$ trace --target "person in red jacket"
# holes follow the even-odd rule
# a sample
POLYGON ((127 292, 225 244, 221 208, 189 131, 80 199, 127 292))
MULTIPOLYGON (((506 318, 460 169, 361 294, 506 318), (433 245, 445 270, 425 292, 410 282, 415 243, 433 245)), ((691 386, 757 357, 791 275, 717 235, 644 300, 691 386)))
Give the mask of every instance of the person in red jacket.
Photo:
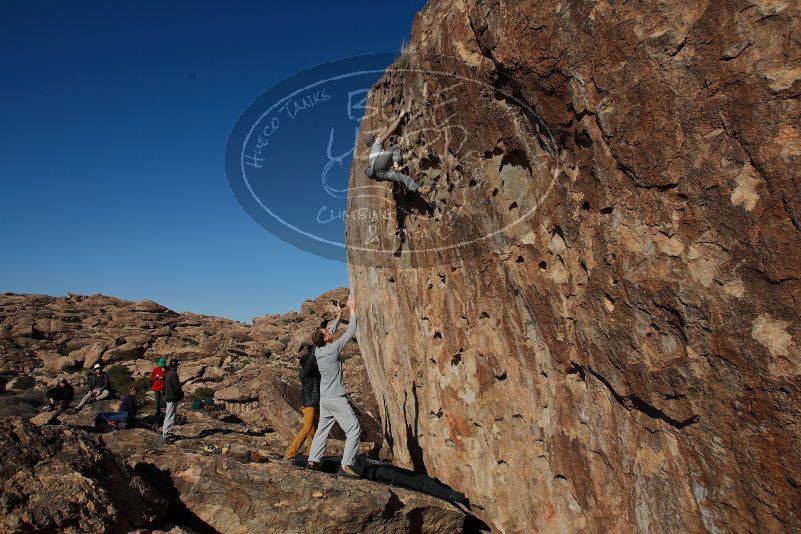
POLYGON ((163 357, 158 359, 158 366, 153 369, 150 376, 152 383, 151 389, 154 393, 156 409, 155 429, 160 425, 162 400, 165 387, 165 378, 168 371, 166 358, 163 357))

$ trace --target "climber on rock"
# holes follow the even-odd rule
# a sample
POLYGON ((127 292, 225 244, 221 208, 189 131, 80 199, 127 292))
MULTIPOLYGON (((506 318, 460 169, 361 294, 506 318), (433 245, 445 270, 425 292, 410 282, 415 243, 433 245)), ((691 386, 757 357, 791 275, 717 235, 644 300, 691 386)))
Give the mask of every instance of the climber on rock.
POLYGON ((377 137, 369 133, 365 139, 366 144, 370 149, 368 155, 368 166, 365 172, 369 178, 379 181, 389 181, 401 184, 411 191, 426 195, 431 192, 432 188, 428 186, 420 187, 410 176, 399 172, 402 161, 400 146, 393 146, 384 151, 383 143, 396 131, 404 117, 408 114, 408 110, 403 110, 395 121, 377 137))
POLYGON ((320 411, 318 428, 313 439, 307 465, 308 469, 319 469, 319 463, 324 452, 328 435, 336 421, 346 434, 346 442, 338 475, 350 478, 359 478, 358 474, 352 469, 361 434, 359 421, 348 400, 343 377, 343 366, 340 353, 355 333, 357 322, 354 298, 350 295, 347 304, 350 310, 350 321, 344 335, 335 341, 333 335, 339 325, 339 317, 330 328, 319 328, 312 333, 313 351, 321 377, 320 382, 320 411))

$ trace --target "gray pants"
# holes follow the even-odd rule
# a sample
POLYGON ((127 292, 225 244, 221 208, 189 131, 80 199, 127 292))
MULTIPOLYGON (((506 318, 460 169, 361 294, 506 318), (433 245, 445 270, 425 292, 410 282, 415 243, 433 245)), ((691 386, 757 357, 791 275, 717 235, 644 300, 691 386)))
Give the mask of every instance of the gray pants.
POLYGON ((91 390, 86 394, 75 408, 76 412, 82 409, 85 404, 91 401, 92 402, 95 400, 102 400, 108 397, 110 393, 108 390, 101 390, 103 391, 97 390, 91 390))
POLYGON ((318 427, 311 445, 311 450, 308 460, 314 462, 319 462, 324 453, 328 435, 335 422, 342 428, 346 435, 346 442, 341 462, 341 466, 351 466, 354 462, 361 434, 360 424, 348 400, 345 396, 330 398, 320 398, 320 413, 318 427))
POLYGON ((163 428, 163 437, 167 438, 172 436, 172 428, 174 424, 176 416, 177 406, 178 402, 166 402, 166 411, 164 423, 163 428))
POLYGON ((411 191, 417 191, 420 187, 412 178, 407 175, 391 170, 392 163, 401 163, 402 159, 400 147, 394 146, 389 149, 381 152, 377 155, 373 161, 373 172, 376 179, 383 181, 390 181, 401 184, 411 191))

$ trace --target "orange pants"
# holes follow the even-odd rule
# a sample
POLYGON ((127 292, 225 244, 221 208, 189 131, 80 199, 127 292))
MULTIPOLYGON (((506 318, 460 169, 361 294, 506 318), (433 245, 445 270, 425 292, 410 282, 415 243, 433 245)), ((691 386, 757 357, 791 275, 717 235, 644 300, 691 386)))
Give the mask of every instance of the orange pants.
POLYGON ((311 444, 316 431, 317 425, 319 421, 319 407, 303 407, 302 410, 304 418, 302 428, 296 435, 293 441, 287 450, 285 457, 290 459, 294 458, 298 451, 305 442, 307 454, 310 452, 311 444))

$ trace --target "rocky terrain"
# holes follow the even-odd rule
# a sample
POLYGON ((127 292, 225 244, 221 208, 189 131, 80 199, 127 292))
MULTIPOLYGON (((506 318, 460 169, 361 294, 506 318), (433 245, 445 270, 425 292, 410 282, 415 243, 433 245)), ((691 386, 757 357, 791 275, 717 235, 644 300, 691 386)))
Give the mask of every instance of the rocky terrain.
POLYGON ((801 259, 801 9, 796 1, 733 0, 668 2, 433 0, 416 17, 409 47, 372 89, 365 118, 360 136, 386 126, 404 105, 412 106, 400 139, 410 175, 437 190, 424 199, 367 179, 361 140, 351 173, 347 240, 351 283, 361 310, 360 345, 395 460, 436 477, 467 493, 489 523, 506 532, 787 532, 801 530, 801 259))
MULTIPOLYGON (((139 529, 179 532, 404 532, 458 532, 471 517, 455 506, 422 494, 365 481, 350 481, 285 465, 277 462, 300 425, 297 352, 314 328, 333 316, 332 301, 348 297, 346 289, 338 289, 303 304, 300 312, 256 318, 251 326, 215 317, 173 312, 150 301, 133 303, 105 296, 0 295, 0 361, 4 386, 0 406, 0 531, 126 532, 139 529), (44 402, 43 391, 63 375, 76 386, 76 397, 84 393, 84 374, 97 361, 105 363, 119 393, 130 383, 149 384, 149 374, 158 356, 177 357, 188 400, 178 409, 183 422, 176 427, 177 442, 167 445, 149 427, 99 434, 93 430, 94 413, 117 410, 119 398, 98 401, 77 414, 62 413, 59 425, 46 425, 49 414, 32 417, 44 402), (217 403, 214 411, 191 410, 191 399, 213 397, 217 403), (227 454, 207 455, 205 446, 228 447, 227 454)), ((379 455, 382 441, 378 412, 356 342, 347 346, 346 379, 363 424, 362 453, 379 455)), ((145 424, 151 424, 153 406, 150 402, 139 411, 145 424)), ((341 453, 343 442, 331 440, 329 454, 341 453)))
POLYGON ((96 532, 246 533, 251 532, 334 533, 384 532, 389 533, 424 532, 449 533, 463 531, 468 518, 461 509, 427 495, 360 480, 350 480, 267 461, 286 445, 276 434, 253 431, 242 425, 209 420, 204 414, 189 411, 186 423, 177 427, 179 438, 174 444, 164 445, 149 429, 131 429, 94 436, 80 421, 80 416, 63 416, 64 425, 38 427, 17 418, 0 418, 0 476, 0 532, 32 531, 81 533, 96 532), (202 448, 208 445, 231 447, 227 454, 207 455, 202 448))
MULTIPOLYGON (((102 295, 57 297, 5 294, 0 297, 0 376, 9 389, 14 389, 14 380, 20 376, 31 376, 35 382, 28 387, 43 389, 54 385, 59 376, 64 376, 77 388, 84 387, 85 375, 96 362, 103 363, 117 381, 118 393, 125 393, 119 384, 137 383, 149 387, 149 375, 159 357, 176 358, 181 362, 179 373, 188 397, 212 397, 226 409, 250 425, 272 428, 289 440, 294 434, 299 417, 298 354, 313 328, 333 317, 333 301, 347 299, 347 289, 338 289, 303 303, 300 311, 255 318, 251 326, 223 318, 174 312, 152 301, 130 302, 102 295)), ((350 392, 361 409, 365 441, 381 442, 378 412, 357 344, 352 342, 346 349, 346 378, 350 392)))
MULTIPOLYGON (((366 149, 359 143, 351 173, 346 234, 350 277, 360 312, 358 357, 349 360, 347 374, 363 415, 367 449, 464 491, 481 518, 500 532, 796 532, 801 530, 801 161, 801 8, 797 2, 774 0, 611 1, 433 0, 416 17, 409 46, 371 91, 360 136, 386 126, 403 107, 411 106, 400 137, 409 174, 436 191, 422 198, 367 179, 364 173, 366 149)), ((106 297, 0 295, 0 369, 8 392, 1 399, 0 438, 11 445, 0 454, 2 528, 81 531, 152 528, 182 532, 450 532, 473 529, 462 512, 435 499, 363 481, 345 481, 260 460, 278 456, 299 422, 296 354, 311 328, 330 317, 330 300, 345 297, 342 289, 304 304, 301 312, 255 319, 253 325, 168 310, 150 301, 132 303, 106 297), (178 356, 189 395, 213 396, 224 410, 209 413, 186 410, 177 443, 164 446, 144 428, 91 437, 89 414, 63 415, 64 427, 36 427, 27 421, 45 388, 63 374, 76 384, 96 360, 110 365, 121 384, 140 379, 160 356, 178 356), (231 447, 227 455, 202 455, 208 444, 231 447)))
POLYGON ((103 446, 100 438, 79 431, 50 427, 39 428, 18 419, 1 419, 0 424, 0 512, 0 530, 6 532, 35 530, 40 532, 62 530, 77 532, 99 532, 110 526, 120 532, 147 526, 164 516, 167 503, 151 485, 138 476, 126 477, 112 453, 103 446))

